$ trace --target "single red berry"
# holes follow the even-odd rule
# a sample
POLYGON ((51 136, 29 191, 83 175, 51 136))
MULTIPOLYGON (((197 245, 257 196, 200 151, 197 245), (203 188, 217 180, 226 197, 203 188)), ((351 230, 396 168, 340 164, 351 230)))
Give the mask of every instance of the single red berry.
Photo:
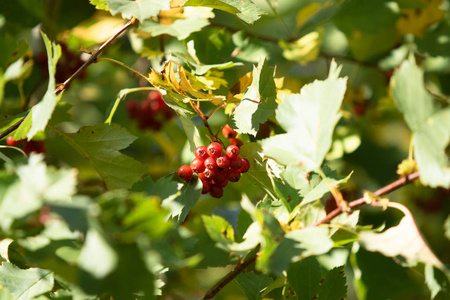
POLYGON ((235 145, 229 145, 226 150, 226 154, 229 158, 234 159, 232 158, 237 158, 240 152, 239 147, 235 145))
POLYGON ((227 174, 227 173, 229 169, 230 168, 225 168, 217 167, 216 173, 217 172, 219 174, 227 174))
POLYGON ((228 177, 227 174, 217 174, 215 178, 212 182, 217 185, 221 185, 227 181, 228 181, 228 177))
POLYGON ((241 173, 238 171, 230 171, 227 176, 229 181, 231 182, 235 182, 239 181, 240 177, 241 177, 241 173))
POLYGON ((228 169, 230 164, 230 160, 228 156, 224 155, 222 155, 216 159, 217 166, 223 169, 228 169))
POLYGON ((229 181, 227 177, 227 179, 225 181, 219 184, 218 185, 223 188, 227 185, 229 181))
POLYGON ((203 171, 202 173, 198 173, 198 178, 203 181, 209 181, 208 177, 207 179, 204 173, 203 171))
POLYGON ((243 158, 241 158, 241 162, 242 166, 241 167, 238 171, 242 173, 246 173, 249 169, 250 165, 249 166, 249 161, 247 159, 243 158))
POLYGON ((229 141, 230 145, 235 145, 239 147, 243 145, 243 143, 240 139, 234 138, 229 138, 229 141))
POLYGON ((195 151, 195 157, 201 160, 204 160, 209 157, 209 155, 205 146, 199 146, 195 151))
POLYGON ((222 128, 222 133, 225 138, 235 138, 237 136, 237 132, 233 129, 227 124, 222 128))
POLYGON ((206 194, 209 193, 209 192, 211 188, 211 184, 210 182, 205 180, 201 180, 203 185, 202 188, 202 194, 206 194))
POLYGON ((222 154, 222 147, 219 143, 215 142, 212 143, 208 145, 210 146, 207 147, 207 151, 210 157, 217 158, 221 156, 222 154))
POLYGON ((21 140, 14 140, 13 136, 8 136, 6 139, 6 141, 7 145, 12 146, 14 146, 21 143, 23 141, 21 140))
POLYGON ((212 185, 210 189, 210 192, 209 192, 212 197, 217 198, 221 198, 223 194, 223 188, 219 186, 215 185, 212 185))
POLYGON ((29 141, 24 141, 23 144, 23 150, 27 155, 31 153, 31 152, 38 153, 45 153, 46 151, 45 145, 43 140, 38 141, 34 141, 33 140, 29 141))
POLYGON ((242 166, 242 161, 240 157, 235 157, 237 158, 232 158, 230 162, 230 169, 237 170, 239 170, 242 166))
POLYGON ((216 171, 206 168, 204 172, 200 174, 203 174, 206 179, 206 180, 210 181, 215 179, 217 175, 216 171))
POLYGON ((217 170, 217 164, 215 159, 211 157, 207 157, 209 158, 205 159, 204 164, 207 169, 214 170, 214 171, 217 170))
POLYGON ((194 158, 191 163, 190 167, 192 168, 193 172, 197 173, 201 173, 205 170, 205 166, 204 161, 201 160, 197 158, 194 158))
POLYGON ((191 179, 193 175, 193 171, 190 166, 186 165, 182 165, 179 169, 178 171, 178 175, 181 179, 186 181, 191 179))

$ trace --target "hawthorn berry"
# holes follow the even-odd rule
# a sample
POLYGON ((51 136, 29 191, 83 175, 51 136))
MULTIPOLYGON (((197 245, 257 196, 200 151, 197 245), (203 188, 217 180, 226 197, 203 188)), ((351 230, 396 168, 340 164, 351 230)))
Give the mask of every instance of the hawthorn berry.
POLYGON ((241 158, 241 165, 242 165, 240 169, 238 171, 241 173, 246 173, 249 169, 250 165, 248 160, 244 158, 241 158))
POLYGON ((217 166, 223 169, 228 169, 230 164, 230 158, 224 154, 216 159, 217 166))
POLYGON ((235 145, 239 147, 243 145, 243 143, 240 139, 236 138, 229 138, 229 141, 230 145, 235 145))
POLYGON ((209 157, 207 150, 208 149, 204 146, 199 146, 195 151, 195 157, 199 159, 200 160, 204 160, 209 157))
POLYGON ((207 169, 214 170, 214 171, 217 170, 217 166, 218 166, 215 159, 212 157, 207 157, 209 158, 205 159, 204 164, 207 169))
POLYGON ((230 171, 227 176, 229 181, 231 182, 235 182, 239 181, 240 177, 241 177, 241 173, 238 171, 230 171))
POLYGON ((210 192, 209 192, 211 196, 215 198, 219 198, 222 197, 223 193, 223 188, 221 187, 222 186, 212 185, 210 189, 210 192))
POLYGON ((193 175, 193 171, 191 167, 187 165, 182 165, 178 170, 178 175, 181 179, 186 181, 191 179, 193 175))
POLYGON ((242 162, 241 158, 237 157, 235 158, 231 158, 230 165, 230 169, 237 170, 239 170, 242 166, 242 162))
POLYGON ((230 138, 236 138, 237 134, 238 133, 227 124, 222 128, 222 133, 224 137, 229 139, 230 138))
POLYGON ((207 147, 207 151, 208 155, 214 158, 217 158, 221 156, 223 150, 221 144, 220 144, 217 142, 213 142, 207 147))
POLYGON ((206 194, 209 193, 209 192, 211 188, 211 182, 206 180, 201 180, 202 184, 203 184, 202 189, 202 194, 206 194))
POLYGON ((15 146, 21 143, 23 141, 21 140, 14 140, 13 136, 8 136, 6 139, 6 141, 7 145, 11 146, 15 146))
POLYGON ((235 145, 231 145, 227 147, 226 151, 226 155, 230 158, 232 159, 237 158, 240 152, 239 147, 235 145))
POLYGON ((204 174, 205 178, 210 181, 215 179, 217 175, 216 171, 206 168, 204 172, 201 174, 204 174))
POLYGON ((197 158, 194 158, 191 163, 190 167, 192 168, 193 172, 197 173, 201 173, 205 170, 205 166, 204 161, 197 158))

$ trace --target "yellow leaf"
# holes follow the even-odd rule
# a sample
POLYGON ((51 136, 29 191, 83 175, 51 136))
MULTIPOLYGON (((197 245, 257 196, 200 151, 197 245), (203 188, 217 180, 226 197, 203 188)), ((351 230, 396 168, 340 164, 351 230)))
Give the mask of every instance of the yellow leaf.
POLYGON ((304 7, 298 11, 297 16, 296 28, 301 28, 310 18, 318 12, 332 5, 332 3, 330 2, 326 2, 322 4, 321 4, 314 2, 304 7))
POLYGON ((421 0, 428 5, 423 9, 402 9, 402 15, 397 22, 397 29, 400 35, 413 34, 416 36, 422 36, 425 30, 431 25, 443 19, 444 15, 444 11, 440 8, 443 4, 443 0, 421 0))
POLYGON ((228 94, 227 97, 227 103, 241 102, 243 95, 248 87, 251 85, 253 79, 252 72, 248 72, 248 73, 241 77, 237 83, 230 89, 228 94))
POLYGON ((295 61, 303 65, 309 62, 314 60, 318 57, 321 43, 322 43, 321 36, 321 30, 317 31, 314 31, 304 36, 300 39, 293 43, 287 43, 283 41, 280 41, 280 45, 284 50, 283 55, 286 59, 295 61))

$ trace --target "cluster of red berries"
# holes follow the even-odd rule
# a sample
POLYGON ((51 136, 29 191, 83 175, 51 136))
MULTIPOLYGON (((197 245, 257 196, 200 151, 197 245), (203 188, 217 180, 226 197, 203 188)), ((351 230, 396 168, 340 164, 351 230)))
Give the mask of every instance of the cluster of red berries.
POLYGON ((228 139, 230 145, 235 145, 239 147, 243 145, 243 143, 240 139, 236 138, 238 133, 227 124, 222 128, 222 133, 224 137, 228 139))
POLYGON ((160 92, 156 91, 152 91, 148 94, 147 98, 139 103, 137 100, 133 99, 128 101, 126 105, 127 112, 130 119, 136 119, 138 123, 139 128, 143 130, 145 129, 158 130, 161 128, 164 121, 170 119, 174 116, 173 112, 165 103, 160 92))
MULTIPOLYGON (((84 63, 79 54, 69 49, 65 43, 61 43, 61 56, 57 64, 55 76, 55 79, 57 83, 65 81, 69 75, 75 73, 84 63)), ((48 65, 47 60, 48 60, 46 52, 42 52, 35 57, 36 64, 40 66, 43 77, 48 77, 48 65)), ((78 79, 84 79, 86 75, 86 71, 84 70, 79 74, 78 79)))
POLYGON ((45 153, 46 151, 45 145, 43 140, 36 141, 30 140, 32 141, 28 141, 24 139, 18 140, 14 140, 12 136, 7 136, 6 141, 7 145, 12 146, 18 146, 18 145, 22 146, 23 151, 28 155, 32 152, 39 153, 45 153))
POLYGON ((249 168, 249 162, 247 159, 239 157, 240 151, 239 147, 235 145, 231 145, 227 147, 224 155, 222 145, 214 141, 206 147, 204 146, 199 146, 195 151, 195 157, 192 161, 190 166, 186 165, 181 166, 178 171, 178 175, 181 179, 186 181, 191 179, 193 177, 193 173, 197 173, 199 178, 202 182, 203 186, 202 190, 202 194, 206 194, 208 193, 215 198, 220 198, 223 194, 223 188, 230 182, 235 182, 239 181, 241 174, 247 172, 249 168))

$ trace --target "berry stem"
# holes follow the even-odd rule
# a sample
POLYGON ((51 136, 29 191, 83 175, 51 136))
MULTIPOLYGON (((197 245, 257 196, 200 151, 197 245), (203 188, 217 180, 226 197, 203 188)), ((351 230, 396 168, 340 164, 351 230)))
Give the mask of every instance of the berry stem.
POLYGON ((199 103, 196 103, 192 100, 189 101, 194 110, 201 119, 204 125, 208 130, 209 133, 212 140, 218 142, 223 146, 224 146, 223 142, 213 133, 208 121, 209 116, 205 116, 205 115, 201 109, 199 103))
MULTIPOLYGON (((134 17, 118 30, 106 41, 96 50, 82 66, 65 81, 56 88, 54 92, 56 95, 65 90, 68 85, 77 77, 90 65, 97 60, 97 58, 104 49, 122 33, 135 23, 137 19, 134 17)), ((0 139, 1 139, 8 135, 17 129, 27 116, 28 114, 17 122, 2 132, 0 134, 0 139)))

